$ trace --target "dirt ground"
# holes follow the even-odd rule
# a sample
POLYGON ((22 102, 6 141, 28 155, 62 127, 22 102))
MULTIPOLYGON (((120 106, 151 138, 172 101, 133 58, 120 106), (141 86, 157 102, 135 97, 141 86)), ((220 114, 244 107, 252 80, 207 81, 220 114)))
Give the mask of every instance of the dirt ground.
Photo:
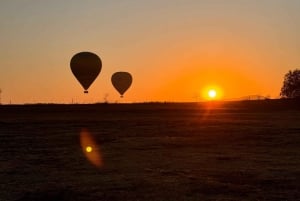
POLYGON ((112 201, 116 200, 145 201, 151 200, 168 201, 219 200, 300 200, 300 103, 292 100, 265 100, 257 101, 195 103, 164 103, 118 104, 68 105, 41 104, 37 105, 0 105, 0 200, 7 201, 55 201, 76 200, 90 201, 103 200, 112 201), (86 149, 90 145, 90 150, 86 149))

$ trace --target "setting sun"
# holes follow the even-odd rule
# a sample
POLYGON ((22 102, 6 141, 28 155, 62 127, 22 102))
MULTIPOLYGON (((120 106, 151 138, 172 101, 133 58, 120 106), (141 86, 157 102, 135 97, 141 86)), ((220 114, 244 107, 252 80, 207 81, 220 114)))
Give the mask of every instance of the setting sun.
POLYGON ((216 90, 212 89, 208 91, 208 96, 212 99, 216 98, 217 94, 216 90))
POLYGON ((202 96, 204 100, 221 100, 223 97, 223 91, 219 86, 215 85, 208 85, 207 87, 203 88, 202 92, 202 96))

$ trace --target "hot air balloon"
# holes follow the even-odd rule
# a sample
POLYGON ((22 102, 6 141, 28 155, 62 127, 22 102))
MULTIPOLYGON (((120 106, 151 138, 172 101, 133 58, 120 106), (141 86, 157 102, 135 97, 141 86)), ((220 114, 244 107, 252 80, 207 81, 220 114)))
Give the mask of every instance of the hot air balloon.
POLYGON ((72 72, 84 89, 84 93, 88 93, 88 89, 100 73, 102 67, 102 63, 101 60, 98 55, 95 54, 90 52, 81 52, 76 54, 71 58, 70 65, 72 72))
POLYGON ((120 93, 122 99, 123 95, 131 85, 132 83, 132 77, 130 73, 126 72, 117 72, 113 74, 111 78, 112 83, 115 89, 120 93))

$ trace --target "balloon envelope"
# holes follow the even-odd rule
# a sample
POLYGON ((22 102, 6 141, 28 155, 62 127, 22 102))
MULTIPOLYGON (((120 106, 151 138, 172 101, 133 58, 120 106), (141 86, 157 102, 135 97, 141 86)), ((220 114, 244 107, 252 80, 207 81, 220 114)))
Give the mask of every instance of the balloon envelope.
POLYGON ((112 83, 115 89, 120 93, 121 97, 123 97, 123 95, 131 85, 132 83, 132 77, 130 73, 126 72, 117 72, 113 74, 111 78, 112 83))
POLYGON ((89 92, 87 91, 90 86, 94 81, 96 79, 100 72, 102 67, 102 63, 101 60, 98 55, 95 54, 90 52, 81 52, 76 54, 71 58, 70 64, 72 72, 76 78, 85 90, 84 92, 87 93, 89 92))

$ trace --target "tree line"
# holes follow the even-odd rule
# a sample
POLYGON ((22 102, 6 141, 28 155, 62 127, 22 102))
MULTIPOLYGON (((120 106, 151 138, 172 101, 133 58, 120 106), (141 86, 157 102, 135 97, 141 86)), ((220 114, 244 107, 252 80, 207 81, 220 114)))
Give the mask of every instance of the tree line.
POLYGON ((281 89, 280 96, 283 98, 300 98, 300 70, 298 69, 296 69, 292 71, 291 70, 287 73, 285 74, 282 88, 281 89))

